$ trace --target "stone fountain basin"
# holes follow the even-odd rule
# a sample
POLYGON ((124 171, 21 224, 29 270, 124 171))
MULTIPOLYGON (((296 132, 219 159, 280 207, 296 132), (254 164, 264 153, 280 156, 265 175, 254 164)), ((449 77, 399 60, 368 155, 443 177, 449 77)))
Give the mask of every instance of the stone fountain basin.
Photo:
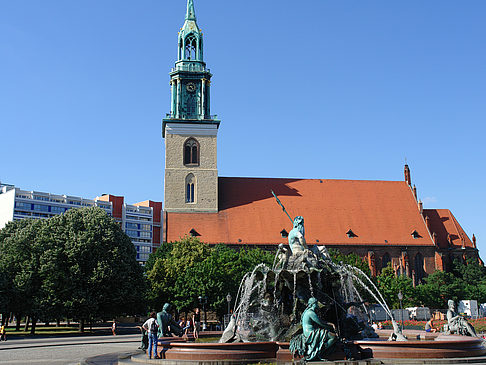
MULTIPOLYGON (((354 341, 355 345, 371 354, 372 358, 379 359, 417 359, 422 358, 431 359, 477 357, 486 355, 486 348, 483 344, 483 339, 461 336, 427 334, 427 338, 423 340, 411 340, 403 342, 397 342, 387 341, 383 339, 354 341)), ((289 342, 260 342, 238 343, 205 343, 175 342, 171 341, 161 344, 161 357, 168 360, 187 360, 198 361, 225 360, 242 363, 246 361, 292 361, 292 355, 289 350, 289 342)), ((332 356, 332 360, 339 360, 344 359, 344 353, 337 352, 332 356)))
MULTIPOLYGON (((371 349, 373 354, 373 358, 405 358, 409 359, 414 358, 452 358, 475 357, 486 355, 486 349, 481 338, 438 334, 434 336, 434 334, 427 334, 424 340, 394 341, 372 340, 363 340, 353 341, 363 349, 371 349)), ((409 339, 412 336, 408 335, 409 339)))
POLYGON ((226 360, 236 360, 241 361, 245 360, 258 361, 267 360, 276 358, 276 353, 278 348, 275 342, 259 342, 237 343, 210 343, 170 342, 161 354, 161 357, 170 360, 192 360, 203 361, 226 360))

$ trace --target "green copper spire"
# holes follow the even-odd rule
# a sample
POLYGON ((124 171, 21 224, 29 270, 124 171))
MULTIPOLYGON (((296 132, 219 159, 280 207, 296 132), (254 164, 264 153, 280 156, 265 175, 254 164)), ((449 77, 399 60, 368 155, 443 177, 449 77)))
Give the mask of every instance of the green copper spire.
POLYGON ((189 124, 212 125, 218 127, 220 122, 216 117, 210 114, 210 89, 212 73, 206 67, 203 57, 203 34, 197 24, 194 6, 194 0, 187 0, 187 9, 184 23, 178 34, 178 54, 176 63, 170 74, 171 78, 171 111, 163 121, 163 135, 165 135, 165 128, 169 123, 172 127, 175 125, 189 124))
POLYGON ((203 62, 203 46, 202 33, 197 24, 196 19, 193 0, 187 0, 187 9, 184 23, 179 33, 179 44, 178 61, 196 61, 203 62))
POLYGON ((195 13, 193 0, 188 0, 187 5, 186 20, 194 20, 195 22, 196 18, 195 13))

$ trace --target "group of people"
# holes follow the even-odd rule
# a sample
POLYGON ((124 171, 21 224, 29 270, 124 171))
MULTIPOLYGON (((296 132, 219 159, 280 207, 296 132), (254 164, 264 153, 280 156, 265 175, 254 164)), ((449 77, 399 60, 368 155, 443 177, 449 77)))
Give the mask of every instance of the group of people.
POLYGON ((159 358, 157 349, 158 339, 162 337, 169 337, 174 335, 181 336, 187 336, 191 328, 193 329, 193 335, 195 339, 199 338, 201 316, 199 308, 196 308, 192 316, 192 320, 193 321, 181 318, 179 323, 175 322, 170 312, 171 307, 169 303, 166 303, 163 307, 162 311, 158 313, 152 312, 149 319, 140 327, 139 327, 142 333, 142 343, 140 347, 143 351, 147 350, 148 358, 159 358))
POLYGON ((193 317, 180 317, 180 319, 178 325, 182 328, 183 334, 187 336, 192 330, 193 335, 195 339, 199 338, 200 326, 201 321, 199 308, 196 308, 192 316, 193 317))

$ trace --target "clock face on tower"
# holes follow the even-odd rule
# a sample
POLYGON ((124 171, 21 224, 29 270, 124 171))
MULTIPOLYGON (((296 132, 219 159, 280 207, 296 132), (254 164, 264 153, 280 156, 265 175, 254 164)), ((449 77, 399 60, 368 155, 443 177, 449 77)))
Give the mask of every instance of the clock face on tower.
POLYGON ((196 85, 193 83, 191 82, 187 84, 186 88, 188 92, 194 92, 196 89, 196 85))

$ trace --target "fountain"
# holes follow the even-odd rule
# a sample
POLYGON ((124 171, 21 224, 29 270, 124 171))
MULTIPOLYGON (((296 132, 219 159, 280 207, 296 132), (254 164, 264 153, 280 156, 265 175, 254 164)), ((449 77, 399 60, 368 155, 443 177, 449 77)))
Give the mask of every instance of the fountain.
POLYGON ((300 216, 292 219, 281 202, 274 194, 277 201, 292 222, 293 227, 288 236, 289 246, 280 245, 271 268, 261 263, 243 277, 238 291, 233 314, 218 343, 197 343, 171 342, 164 345, 163 358, 169 360, 216 361, 223 360, 227 363, 254 363, 258 361, 292 362, 295 356, 307 360, 336 360, 410 358, 428 358, 455 358, 455 363, 461 363, 456 358, 468 358, 472 356, 480 356, 479 360, 483 361, 486 350, 481 339, 461 336, 430 335, 424 340, 408 340, 400 329, 380 292, 369 277, 356 267, 332 261, 324 245, 308 247, 305 240, 304 219, 300 216), (371 297, 382 306, 392 320, 393 328, 388 338, 380 338, 369 325, 364 296, 371 297), (315 329, 311 324, 319 323, 315 329))

